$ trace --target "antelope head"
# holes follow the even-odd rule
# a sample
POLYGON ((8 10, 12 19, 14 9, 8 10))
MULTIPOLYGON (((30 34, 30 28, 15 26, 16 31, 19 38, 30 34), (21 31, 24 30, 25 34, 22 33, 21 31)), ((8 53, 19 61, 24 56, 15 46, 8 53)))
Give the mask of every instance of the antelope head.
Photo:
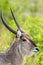
POLYGON ((4 19, 2 12, 1 11, 0 17, 1 15, 1 19, 6 28, 10 31, 16 35, 16 39, 17 43, 20 43, 18 45, 19 51, 22 56, 26 56, 24 55, 28 56, 26 55, 30 56, 33 55, 33 54, 38 52, 39 50, 35 43, 33 42, 27 33, 22 30, 16 19, 12 10, 13 9, 10 9, 11 13, 15 23, 16 23, 16 24, 18 28, 18 30, 16 31, 14 30, 10 27, 9 27, 4 19))

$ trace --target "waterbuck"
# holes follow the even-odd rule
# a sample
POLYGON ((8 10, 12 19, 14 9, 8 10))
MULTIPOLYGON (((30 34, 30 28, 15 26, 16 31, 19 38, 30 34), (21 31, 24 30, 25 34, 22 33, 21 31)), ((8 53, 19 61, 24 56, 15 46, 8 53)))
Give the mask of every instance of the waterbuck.
POLYGON ((12 65, 21 65, 23 62, 24 56, 29 56, 33 55, 33 54, 38 52, 39 50, 37 46, 35 44, 31 39, 28 34, 24 31, 22 29, 18 23, 16 19, 12 10, 13 9, 10 9, 11 13, 15 23, 16 23, 16 24, 18 28, 18 30, 17 31, 13 30, 10 26, 8 26, 3 16, 2 11, 0 13, 0 17, 2 21, 2 22, 6 28, 14 34, 16 35, 16 37, 14 41, 12 43, 11 47, 10 47, 8 51, 7 49, 7 51, 3 53, 4 52, 0 53, 0 65, 8 65, 10 63, 12 65))

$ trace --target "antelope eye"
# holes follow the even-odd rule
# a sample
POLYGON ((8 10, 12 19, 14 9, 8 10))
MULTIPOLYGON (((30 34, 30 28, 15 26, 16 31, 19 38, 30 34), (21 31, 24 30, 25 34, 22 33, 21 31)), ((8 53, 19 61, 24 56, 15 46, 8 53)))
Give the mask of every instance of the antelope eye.
POLYGON ((27 40, 25 39, 21 39, 25 42, 27 40))

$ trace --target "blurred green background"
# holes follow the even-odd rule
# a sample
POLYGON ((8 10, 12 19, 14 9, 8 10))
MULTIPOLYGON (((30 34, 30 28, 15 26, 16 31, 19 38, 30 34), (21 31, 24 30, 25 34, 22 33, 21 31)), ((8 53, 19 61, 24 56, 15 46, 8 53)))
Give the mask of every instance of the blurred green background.
MULTIPOLYGON (((2 8, 3 14, 5 19, 9 26, 10 26, 14 29, 18 29, 17 28, 12 17, 10 10, 11 7, 13 11, 18 22, 23 29, 29 34, 32 39, 36 44, 39 48, 40 50, 39 54, 35 55, 31 57, 27 57, 26 60, 26 61, 24 65, 43 65, 43 0, 0 0, 0 8, 2 8)), ((15 35, 6 29, 1 20, 0 18, 0 52, 5 51, 9 48, 15 36, 15 35)))

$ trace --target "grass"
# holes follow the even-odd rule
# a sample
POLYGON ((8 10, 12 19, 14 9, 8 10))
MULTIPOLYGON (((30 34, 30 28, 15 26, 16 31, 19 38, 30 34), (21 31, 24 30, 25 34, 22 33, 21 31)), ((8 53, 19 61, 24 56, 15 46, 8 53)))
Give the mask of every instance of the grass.
MULTIPOLYGON (((16 30, 17 28, 11 15, 10 8, 11 7, 15 14, 17 20, 21 27, 29 34, 32 39, 36 44, 38 46, 40 50, 41 51, 37 54, 31 57, 27 57, 26 60, 25 64, 23 65, 43 65, 43 17, 37 16, 32 13, 31 14, 30 16, 30 10, 31 6, 30 8, 31 4, 29 1, 31 0, 27 1, 29 0, 22 1, 24 0, 17 0, 19 1, 15 0, 12 1, 8 0, 0 0, 0 4, 1 2, 0 7, 1 8, 2 8, 4 16, 4 17, 9 25, 14 29, 16 30)), ((5 51, 9 48, 12 42, 15 37, 15 35, 6 29, 2 23, 1 18, 0 20, 0 52, 5 51)), ((32 12, 34 9, 33 7, 33 9, 32 12)), ((37 8, 36 7, 36 9, 37 9, 37 8)))

